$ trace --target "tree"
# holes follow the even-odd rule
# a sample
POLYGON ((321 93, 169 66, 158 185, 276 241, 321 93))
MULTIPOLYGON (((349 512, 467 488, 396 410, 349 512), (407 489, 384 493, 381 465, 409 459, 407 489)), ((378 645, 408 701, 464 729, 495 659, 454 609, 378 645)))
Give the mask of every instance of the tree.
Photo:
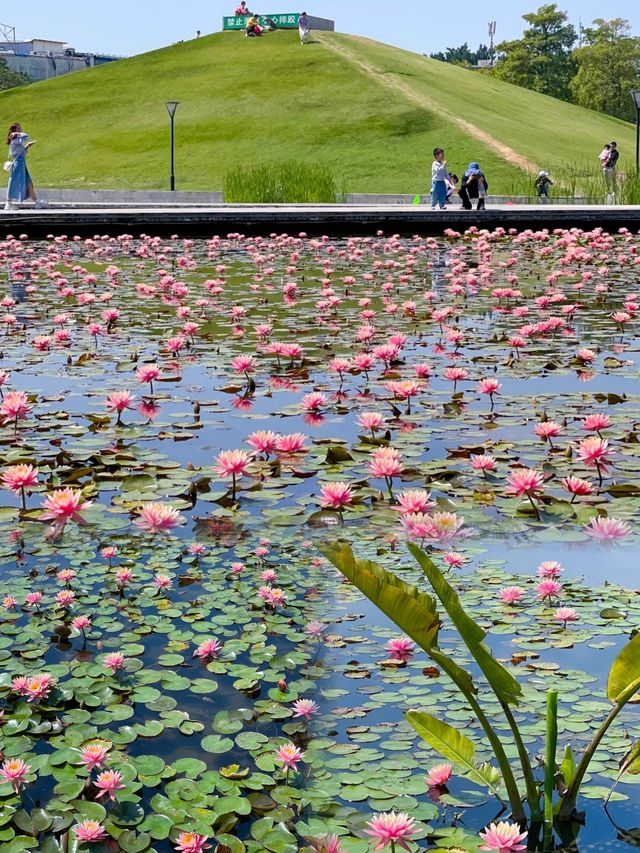
POLYGON ((569 23, 567 14, 559 10, 556 3, 542 6, 535 12, 524 15, 523 19, 531 25, 525 30, 521 39, 502 43, 497 46, 499 60, 494 70, 495 75, 504 80, 526 88, 566 100, 570 100, 570 83, 574 70, 574 65, 571 51, 577 39, 575 28, 569 23))
POLYGON ((31 79, 25 74, 11 70, 4 58, 0 58, 0 90, 4 90, 27 84, 31 82, 31 79))
POLYGON ((434 53, 429 56, 436 60, 467 67, 472 66, 477 66, 480 60, 490 60, 491 56, 490 50, 488 46, 481 44, 476 51, 471 51, 466 42, 458 47, 448 48, 443 52, 434 53))
POLYGON ((629 92, 640 87, 640 38, 630 35, 630 25, 627 20, 616 18, 609 21, 599 18, 593 21, 593 27, 584 30, 586 44, 573 52, 577 70, 570 86, 575 103, 623 119, 635 121, 636 111, 629 92))

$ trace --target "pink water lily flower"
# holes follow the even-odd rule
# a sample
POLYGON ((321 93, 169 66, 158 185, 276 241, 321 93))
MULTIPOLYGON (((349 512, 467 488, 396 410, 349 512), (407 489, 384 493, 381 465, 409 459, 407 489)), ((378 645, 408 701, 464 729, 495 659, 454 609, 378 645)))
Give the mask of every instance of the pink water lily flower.
POLYGON ((282 763, 284 769, 288 771, 291 769, 296 770, 298 765, 302 760, 304 756, 304 753, 292 743, 288 743, 276 749, 275 756, 276 760, 282 763))
POLYGON ((543 561, 538 567, 538 575, 543 578, 557 580, 562 575, 563 569, 561 563, 557 561, 543 561))
POLYGON ((69 520, 81 524, 86 523, 81 513, 93 505, 91 501, 83 501, 81 491, 68 488, 55 490, 46 497, 43 506, 44 511, 41 515, 42 519, 53 521, 53 529, 57 532, 61 531, 69 520))
POLYGON ((595 539, 607 541, 614 541, 624 539, 631 535, 631 527, 626 521, 613 517, 604 517, 598 516, 591 519, 590 523, 585 526, 585 532, 590 536, 595 539))
POLYGON ((203 853, 203 851, 210 849, 212 845, 206 843, 209 837, 191 832, 181 832, 176 841, 176 850, 179 853, 203 853))
POLYGON ((343 849, 340 844, 340 838, 336 835, 328 835, 323 838, 315 839, 311 841, 311 847, 314 853, 343 853, 343 849))
POLYGON ((270 430, 261 430, 253 433, 246 439, 247 443, 253 447, 259 453, 264 453, 267 457, 277 450, 279 438, 278 434, 270 430))
POLYGON ((313 700, 305 699, 301 699, 294 702, 292 707, 293 709, 293 717, 302 717, 308 720, 319 711, 319 706, 313 700))
POLYGON ((537 497, 542 490, 544 483, 544 474, 529 468, 517 468, 510 473, 507 477, 508 485, 505 491, 508 494, 512 494, 518 497, 526 496, 530 498, 537 497))
POLYGON ((232 500, 235 501, 236 495, 237 478, 242 476, 247 470, 252 460, 250 455, 244 450, 239 449, 222 451, 217 457, 215 470, 218 475, 224 478, 232 476, 232 500))
POLYGON ((367 822, 368 829, 364 832, 377 840, 373 850, 380 850, 390 844, 397 845, 406 850, 410 850, 407 841, 414 834, 415 820, 405 813, 388 812, 377 814, 367 822))
POLYGON ((565 478, 564 478, 559 481, 561 486, 572 495, 571 503, 579 496, 585 496, 593 494, 595 490, 594 486, 588 481, 584 479, 571 475, 565 478))
POLYGON ((436 506, 435 502, 431 498, 431 493, 422 489, 416 489, 399 492, 396 496, 397 505, 394 509, 404 514, 413 513, 427 513, 436 506))
POLYGON ((587 431, 595 431, 599 433, 602 430, 608 428, 611 424, 611 418, 605 413, 595 413, 585 417, 582 423, 583 429, 587 431))
POLYGON ((335 510, 341 511, 352 504, 353 500, 353 493, 349 484, 342 482, 330 482, 321 485, 321 496, 320 503, 322 507, 335 510))
POLYGON ((552 444, 551 439, 563 434, 563 429, 562 425, 552 420, 548 420, 536 424, 534 431, 536 435, 544 440, 549 442, 550 446, 552 444))
POLYGON ((18 794, 21 786, 25 784, 28 775, 31 771, 31 766, 26 763, 20 758, 11 758, 5 760, 0 767, 0 778, 3 783, 11 783, 14 793, 18 794))
POLYGON ((215 638, 210 638, 199 644, 195 651, 193 656, 201 658, 202 660, 209 659, 216 659, 223 645, 215 638))
POLYGON ((442 763, 434 766, 428 771, 426 778, 427 783, 429 786, 440 787, 445 785, 451 779, 453 772, 453 765, 446 763, 442 763))
POLYGON ((122 775, 119 771, 111 770, 105 770, 98 775, 94 783, 98 791, 96 799, 106 796, 112 801, 117 800, 117 791, 122 790, 126 787, 122 782, 122 775))
POLYGON ((129 391, 116 391, 108 394, 104 404, 109 411, 117 413, 117 424, 121 424, 122 413, 126 410, 133 408, 134 395, 129 391))
POLYGON ((23 693, 27 698, 27 702, 33 702, 37 704, 48 697, 53 687, 55 686, 56 680, 52 674, 46 672, 37 674, 27 678, 23 693))
POLYGON ((576 621, 580 618, 577 612, 574 608, 568 607, 561 607, 556 609, 554 616, 555 620, 563 623, 563 627, 566 629, 568 622, 576 621))
POLYGON ((301 403, 303 410, 311 412, 317 412, 326 407, 327 399, 323 393, 317 392, 312 392, 303 396, 301 403))
POLYGON ((73 591, 66 589, 56 593, 55 600, 58 605, 63 608, 67 608, 71 607, 75 600, 75 594, 73 591))
POLYGON ((308 437, 301 433, 293 433, 291 434, 283 435, 278 437, 277 448, 278 452, 287 455, 291 455, 305 451, 305 442, 308 437))
POLYGON ((103 660, 103 664, 106 668, 110 669, 114 675, 118 670, 122 669, 125 663, 125 656, 119 652, 115 652, 106 655, 103 660))
POLYGON ((383 447, 375 449, 370 464, 370 471, 373 476, 379 478, 391 478, 400 475, 402 471, 402 466, 399 451, 391 447, 383 447))
POLYGON ((495 853, 515 853, 526 849, 526 844, 521 843, 527 838, 528 833, 521 830, 519 824, 511 823, 506 822, 492 823, 478 834, 485 843, 478 848, 484 851, 495 851, 495 853))
POLYGON ((4 424, 14 422, 15 431, 17 431, 18 421, 26 418, 33 408, 33 406, 29 404, 27 394, 21 391, 12 391, 5 395, 0 406, 0 413, 4 418, 4 424))
POLYGON ((546 579, 539 582, 536 586, 536 592, 539 598, 550 601, 559 595, 562 590, 562 584, 556 580, 550 579, 546 579))
POLYGON ((26 489, 38 483, 38 469, 29 464, 18 464, 9 467, 2 473, 2 485, 13 492, 14 494, 19 495, 26 489))
POLYGON ((484 473, 495 470, 497 464, 495 458, 488 454, 470 455, 470 457, 471 466, 476 470, 480 470, 484 473))
POLYGON ((381 428, 383 421, 383 417, 381 413, 377 412, 363 412, 358 416, 357 421, 358 425, 365 429, 370 430, 374 437, 376 431, 381 428))
POLYGON ((92 843, 103 840, 107 837, 107 833, 105 827, 96 820, 87 819, 80 822, 73 827, 72 831, 76 837, 77 841, 83 843, 92 843))
POLYGON ((499 393, 501 385, 497 379, 492 377, 480 379, 478 386, 478 391, 491 397, 499 393))
POLYGON ((160 502, 150 502, 142 505, 138 518, 134 521, 134 525, 140 529, 151 534, 155 534, 168 531, 186 522, 180 514, 178 510, 174 508, 169 504, 160 502))
POLYGON ((96 740, 87 744, 80 749, 80 757, 82 764, 84 764, 89 772, 93 769, 103 767, 109 755, 110 747, 109 743, 100 740, 96 740))
POLYGON ((416 645, 409 637, 403 636, 398 638, 394 638, 388 641, 386 645, 386 650, 393 659, 405 662, 411 660, 415 652, 416 645))
POLYGON ((161 369, 156 363, 144 365, 137 370, 136 377, 139 383, 144 384, 149 384, 150 388, 150 392, 153 396, 153 382, 160 378, 161 374, 161 369))
POLYGON ((517 604, 525 597, 525 591, 522 587, 516 586, 510 586, 501 589, 499 595, 502 602, 510 605, 517 604))

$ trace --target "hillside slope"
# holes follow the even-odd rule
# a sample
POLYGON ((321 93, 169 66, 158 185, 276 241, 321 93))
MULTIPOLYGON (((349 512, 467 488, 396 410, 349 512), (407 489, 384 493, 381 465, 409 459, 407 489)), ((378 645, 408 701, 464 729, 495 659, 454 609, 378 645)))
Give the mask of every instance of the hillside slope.
POLYGON ((469 160, 479 160, 489 176, 493 190, 506 190, 523 169, 550 168, 589 157, 594 163, 604 141, 617 138, 624 154, 632 154, 635 129, 629 124, 497 81, 491 78, 358 37, 325 33, 315 35, 314 43, 301 48, 295 32, 276 32, 259 39, 247 39, 236 33, 220 33, 108 65, 0 94, 0 111, 7 125, 18 120, 39 144, 29 157, 36 185, 73 188, 167 188, 169 167, 169 120, 163 103, 170 98, 181 101, 176 117, 176 168, 178 189, 221 189, 227 169, 267 159, 321 161, 331 165, 337 177, 352 192, 425 192, 433 146, 444 145, 450 165, 460 171, 469 160))

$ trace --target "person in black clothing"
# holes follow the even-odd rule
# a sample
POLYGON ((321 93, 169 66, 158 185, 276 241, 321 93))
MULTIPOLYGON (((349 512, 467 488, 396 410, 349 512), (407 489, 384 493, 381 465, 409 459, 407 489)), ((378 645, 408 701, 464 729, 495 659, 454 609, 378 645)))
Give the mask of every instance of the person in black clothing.
POLYGON ((607 196, 606 201, 609 203, 615 202, 615 196, 617 189, 617 165, 619 157, 619 152, 617 148, 617 144, 614 140, 610 145, 609 155, 604 166, 604 173, 607 196))
POLYGON ((468 168, 464 174, 458 193, 462 201, 462 208, 466 210, 473 209, 472 201, 477 199, 477 210, 486 209, 485 199, 488 188, 488 182, 477 161, 469 164, 468 168))

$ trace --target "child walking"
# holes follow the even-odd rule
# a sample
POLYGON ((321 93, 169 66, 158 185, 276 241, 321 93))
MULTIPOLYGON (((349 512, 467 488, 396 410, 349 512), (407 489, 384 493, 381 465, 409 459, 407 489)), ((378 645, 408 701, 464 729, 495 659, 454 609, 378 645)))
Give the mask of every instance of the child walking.
POLYGON ((435 210, 437 204, 441 210, 446 209, 447 192, 449 177, 446 162, 444 158, 444 150, 440 148, 435 148, 433 152, 434 160, 432 167, 431 209, 435 210))

